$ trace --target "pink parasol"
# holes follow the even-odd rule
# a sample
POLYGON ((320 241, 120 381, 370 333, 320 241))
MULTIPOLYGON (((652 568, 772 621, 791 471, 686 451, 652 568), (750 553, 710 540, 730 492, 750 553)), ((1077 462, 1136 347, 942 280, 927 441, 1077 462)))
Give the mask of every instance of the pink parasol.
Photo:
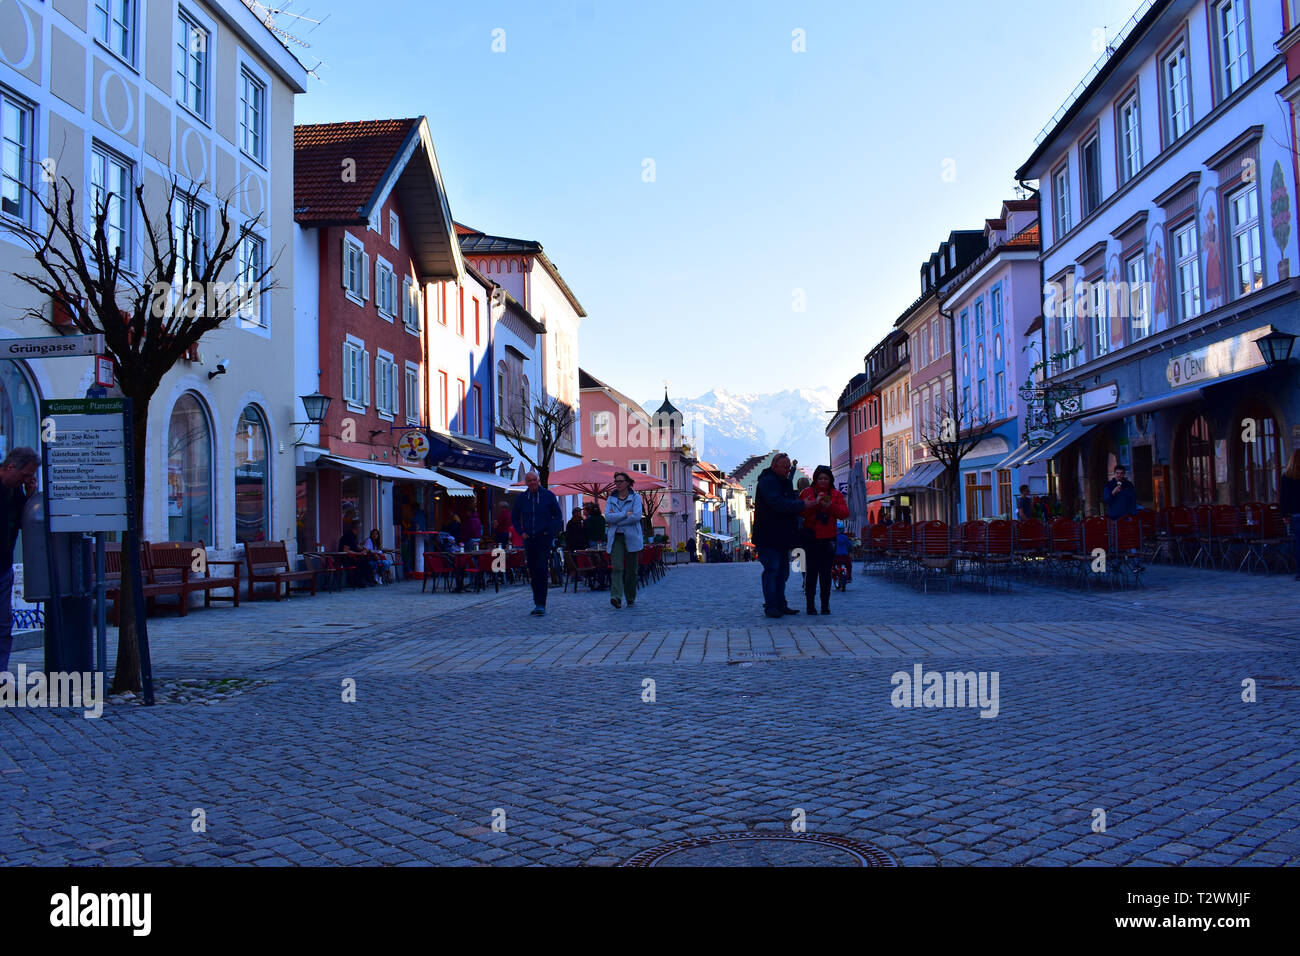
POLYGON ((648 474, 634 472, 594 460, 571 467, 550 472, 548 485, 551 489, 562 488, 572 490, 601 501, 612 491, 614 475, 619 471, 626 471, 634 480, 634 490, 659 489, 666 487, 665 482, 648 474))

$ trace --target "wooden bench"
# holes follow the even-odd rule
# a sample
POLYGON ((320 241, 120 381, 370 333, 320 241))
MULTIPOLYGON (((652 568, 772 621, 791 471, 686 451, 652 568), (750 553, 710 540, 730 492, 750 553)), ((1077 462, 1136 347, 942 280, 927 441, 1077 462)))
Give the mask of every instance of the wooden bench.
MULTIPOLYGON (((156 581, 152 574, 148 543, 143 543, 141 548, 140 569, 142 588, 146 603, 145 615, 153 612, 155 605, 155 598, 159 596, 176 595, 181 599, 181 614, 185 613, 184 585, 180 580, 156 581)), ((111 543, 106 545, 105 562, 106 598, 112 601, 111 620, 114 626, 120 626, 121 581, 123 572, 121 544, 111 543)))
POLYGON ((149 563, 153 581, 160 584, 180 581, 181 586, 180 615, 185 616, 188 611, 188 596, 201 590, 204 594, 204 607, 210 607, 212 600, 230 600, 235 607, 239 606, 240 562, 236 560, 216 560, 208 558, 204 541, 194 542, 169 542, 148 544, 149 563), (232 596, 213 595, 213 589, 232 589, 232 596), (231 571, 213 575, 213 566, 230 567, 231 571), (197 561, 201 570, 196 571, 194 566, 197 561))
POLYGON ((281 600, 281 585, 283 584, 285 598, 290 597, 294 590, 301 592, 307 589, 314 596, 317 590, 316 577, 318 571, 310 570, 295 571, 290 568, 286 544, 283 540, 277 542, 245 542, 245 558, 248 574, 250 600, 256 599, 255 586, 260 583, 270 583, 275 585, 275 598, 277 602, 281 600), (293 581, 306 582, 306 587, 292 588, 293 581))

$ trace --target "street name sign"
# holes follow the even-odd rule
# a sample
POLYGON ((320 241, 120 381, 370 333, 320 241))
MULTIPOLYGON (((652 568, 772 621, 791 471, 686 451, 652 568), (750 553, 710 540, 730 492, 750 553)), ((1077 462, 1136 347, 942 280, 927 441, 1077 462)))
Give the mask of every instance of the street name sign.
POLYGON ((50 531, 60 532, 127 531, 129 518, 128 467, 126 456, 125 401, 119 398, 47 400, 41 402, 43 427, 52 422, 51 440, 46 442, 46 486, 48 495, 50 531))
POLYGON ((104 352, 104 342, 102 334, 28 338, 0 339, 0 359, 32 359, 62 357, 94 357, 104 352))

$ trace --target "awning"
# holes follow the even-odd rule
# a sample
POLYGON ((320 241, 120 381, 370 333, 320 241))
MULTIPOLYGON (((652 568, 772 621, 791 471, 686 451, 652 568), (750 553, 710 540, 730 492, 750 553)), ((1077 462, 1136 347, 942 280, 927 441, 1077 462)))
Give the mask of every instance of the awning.
POLYGON ((904 492, 896 491, 886 492, 886 493, 869 496, 867 499, 868 504, 890 499, 900 496, 904 492))
POLYGON ((733 540, 734 536, 708 532, 701 532, 701 536, 709 539, 719 541, 729 541, 733 540))
POLYGON ((512 456, 491 444, 466 437, 430 430, 425 431, 430 443, 430 451, 425 461, 431 466, 449 465, 454 467, 470 469, 479 467, 494 468, 500 463, 513 461, 512 456))
POLYGON ((1001 461, 994 466, 994 470, 1008 470, 1022 464, 1024 459, 1029 455, 1032 450, 1027 443, 1023 443, 1001 461))
POLYGON ((442 467, 438 468, 441 473, 451 476, 460 481, 472 484, 479 483, 503 491, 511 491, 513 482, 492 472, 465 471, 442 467))
POLYGON ((1007 440, 999 435, 990 435, 981 440, 964 455, 963 462, 998 456, 1006 456, 1009 450, 1007 440))
POLYGON ((1025 465, 1046 460, 1053 457, 1075 441, 1091 430, 1092 426, 1084 424, 1083 420, 1076 420, 1052 439, 1031 451, 1020 464, 1025 465))
POLYGON ((353 459, 340 456, 323 455, 316 459, 317 467, 333 467, 389 481, 409 481, 414 480, 414 476, 403 468, 373 461, 353 459))
POLYGON ((1113 407, 1092 415, 1086 415, 1078 420, 1083 424, 1090 427, 1141 413, 1146 413, 1167 407, 1194 401, 1203 397, 1203 388, 1197 387, 1113 407))
POLYGON ((894 492, 922 491, 930 488, 935 480, 944 472, 944 464, 937 462, 926 462, 913 466, 893 487, 894 492))
POLYGON ((453 497, 474 497, 473 489, 451 478, 446 477, 432 470, 413 466, 402 466, 403 470, 410 473, 410 480, 434 484, 446 491, 453 497))

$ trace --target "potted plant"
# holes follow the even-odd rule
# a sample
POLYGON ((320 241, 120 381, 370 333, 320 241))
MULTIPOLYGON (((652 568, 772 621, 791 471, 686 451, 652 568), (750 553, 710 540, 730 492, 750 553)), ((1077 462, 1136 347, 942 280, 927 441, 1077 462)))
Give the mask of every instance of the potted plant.
POLYGON ((1289 260, 1286 256, 1286 246, 1289 239, 1291 215, 1291 205, 1280 161, 1275 161, 1271 179, 1271 212, 1273 233, 1279 248, 1278 275, 1280 281, 1289 278, 1289 260))

